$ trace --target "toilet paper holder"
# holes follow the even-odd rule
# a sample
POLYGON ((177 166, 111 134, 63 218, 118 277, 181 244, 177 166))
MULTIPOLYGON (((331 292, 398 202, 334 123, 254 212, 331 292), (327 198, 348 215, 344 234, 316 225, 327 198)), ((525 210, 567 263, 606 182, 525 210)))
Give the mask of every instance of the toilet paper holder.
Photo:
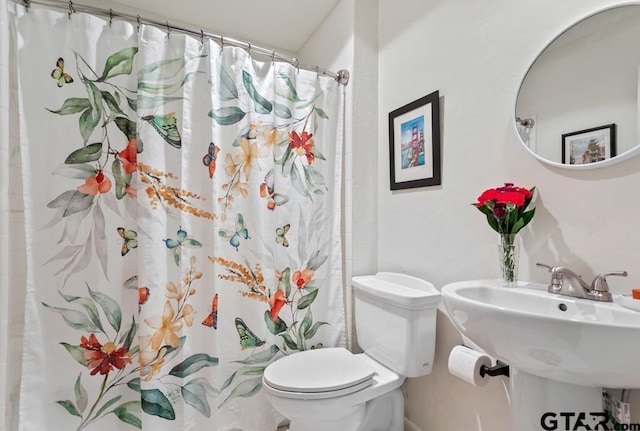
POLYGON ((492 377, 497 376, 503 375, 509 377, 510 375, 509 365, 497 359, 495 366, 489 367, 482 365, 480 368, 479 373, 481 377, 485 377, 485 375, 492 376, 492 377))

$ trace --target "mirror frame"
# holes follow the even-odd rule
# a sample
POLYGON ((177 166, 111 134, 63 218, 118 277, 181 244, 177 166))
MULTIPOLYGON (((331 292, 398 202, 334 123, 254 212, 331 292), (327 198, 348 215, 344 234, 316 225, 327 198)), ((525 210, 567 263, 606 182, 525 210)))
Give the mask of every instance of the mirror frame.
MULTIPOLYGON (((512 123, 518 139, 527 152, 539 161, 550 166, 557 168, 571 170, 590 170, 613 165, 627 160, 632 158, 640 153, 640 142, 630 149, 609 159, 589 164, 571 165, 553 161, 540 156, 532 150, 523 140, 518 129, 518 124, 516 120, 518 116, 516 111, 519 93, 529 72, 542 53, 568 30, 598 14, 621 7, 630 6, 640 6, 640 2, 636 1, 630 1, 604 7, 593 12, 579 19, 566 27, 541 49, 529 64, 517 90, 513 107, 514 114, 512 123)), ((640 141, 640 135, 637 139, 640 141)))

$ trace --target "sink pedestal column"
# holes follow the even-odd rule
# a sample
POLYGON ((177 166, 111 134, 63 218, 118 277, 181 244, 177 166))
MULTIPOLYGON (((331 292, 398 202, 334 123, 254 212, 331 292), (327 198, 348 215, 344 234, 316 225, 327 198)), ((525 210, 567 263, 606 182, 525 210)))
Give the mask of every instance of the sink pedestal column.
POLYGON ((511 399, 511 431, 553 431, 597 429, 606 429, 601 426, 596 428, 597 424, 605 418, 599 415, 603 412, 602 403, 602 388, 575 385, 549 380, 526 373, 511 367, 510 385, 511 399))

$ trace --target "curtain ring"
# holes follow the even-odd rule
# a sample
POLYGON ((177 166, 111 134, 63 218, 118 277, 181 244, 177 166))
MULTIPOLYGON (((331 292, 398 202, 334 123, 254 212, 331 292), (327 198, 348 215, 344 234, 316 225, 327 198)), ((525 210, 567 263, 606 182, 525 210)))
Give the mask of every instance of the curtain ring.
POLYGON ((272 49, 271 58, 271 62, 274 63, 275 61, 275 51, 276 50, 272 49))
POLYGON ((200 33, 201 37, 200 38, 201 46, 205 45, 204 44, 204 32, 201 28, 200 33))
POLYGON ((141 25, 141 16, 139 15, 138 14, 136 18, 137 24, 137 32, 139 33, 141 25))
POLYGON ((220 37, 220 54, 222 54, 224 47, 224 37, 222 34, 220 37))
POLYGON ((28 14, 31 4, 31 0, 23 0, 24 7, 25 7, 27 12, 28 14))
POLYGON ((171 28, 169 22, 169 21, 166 22, 166 27, 167 37, 169 40, 170 36, 171 28))
POLYGON ((251 54, 251 49, 252 47, 250 42, 247 42, 248 47, 247 48, 247 53, 250 54, 251 54))
POLYGON ((69 7, 68 18, 71 19, 71 15, 76 12, 72 1, 69 1, 69 7))
POLYGON ((113 11, 110 7, 109 12, 109 27, 113 26, 112 25, 113 17, 113 11))
POLYGON ((296 73, 299 73, 299 60, 298 58, 294 58, 293 65, 295 67, 296 71, 296 73))

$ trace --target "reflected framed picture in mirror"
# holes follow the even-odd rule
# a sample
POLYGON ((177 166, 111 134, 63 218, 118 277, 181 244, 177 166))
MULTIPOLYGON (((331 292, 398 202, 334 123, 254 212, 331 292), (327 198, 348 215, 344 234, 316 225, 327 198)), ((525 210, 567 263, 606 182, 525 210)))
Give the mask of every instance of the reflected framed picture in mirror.
POLYGON ((562 164, 579 165, 594 163, 606 160, 616 155, 616 125, 614 123, 564 134, 562 134, 562 164))
POLYGON ((396 190, 437 185, 441 185, 439 97, 439 91, 429 94, 389 113, 390 186, 390 190, 396 190))

